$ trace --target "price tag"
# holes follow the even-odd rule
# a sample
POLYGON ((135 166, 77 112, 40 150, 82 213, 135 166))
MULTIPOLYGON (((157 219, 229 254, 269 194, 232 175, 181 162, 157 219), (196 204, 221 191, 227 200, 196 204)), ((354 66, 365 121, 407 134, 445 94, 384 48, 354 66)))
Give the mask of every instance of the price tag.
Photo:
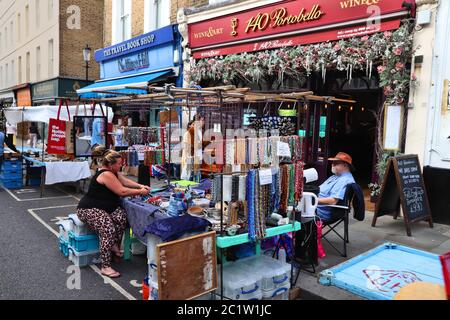
POLYGON ((289 146, 290 145, 284 142, 278 142, 278 146, 277 155, 281 157, 287 157, 291 158, 291 151, 289 146))
POLYGON ((259 175, 260 185, 267 185, 272 184, 272 170, 270 169, 261 169, 263 170, 259 170, 259 175))
POLYGON ((215 123, 214 126, 214 130, 213 128, 214 133, 219 133, 223 132, 221 130, 221 124, 219 123, 215 123))

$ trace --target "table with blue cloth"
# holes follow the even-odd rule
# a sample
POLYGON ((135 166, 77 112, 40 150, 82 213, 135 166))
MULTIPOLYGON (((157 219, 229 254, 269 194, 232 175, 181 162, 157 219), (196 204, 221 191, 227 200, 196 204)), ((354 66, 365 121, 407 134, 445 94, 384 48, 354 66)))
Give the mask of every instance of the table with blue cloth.
POLYGON ((160 207, 149 204, 144 202, 139 199, 122 199, 122 206, 125 210, 127 214, 127 219, 135 237, 141 241, 141 242, 146 243, 145 231, 146 227, 153 223, 156 219, 160 219, 169 218, 169 217, 160 207))
MULTIPOLYGON (((171 217, 166 210, 154 205, 147 203, 140 198, 127 198, 122 200, 122 206, 125 210, 130 228, 125 231, 124 248, 124 259, 129 261, 131 244, 138 241, 147 246, 147 247, 153 243, 152 247, 154 246, 154 241, 149 241, 148 234, 158 237, 163 242, 174 240, 186 234, 199 233, 203 232, 212 225, 208 220, 201 218, 188 215, 184 215, 177 217, 171 217), (133 234, 133 239, 131 236, 131 230, 133 234), (168 221, 166 223, 161 221, 168 221)), ((155 248, 149 248, 147 249, 154 250, 155 248)))

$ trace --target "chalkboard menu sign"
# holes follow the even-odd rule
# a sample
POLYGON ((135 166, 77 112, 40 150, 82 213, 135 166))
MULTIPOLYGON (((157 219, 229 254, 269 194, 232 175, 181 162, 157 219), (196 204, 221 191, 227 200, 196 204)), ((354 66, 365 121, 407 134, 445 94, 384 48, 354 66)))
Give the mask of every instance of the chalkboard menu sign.
POLYGON ((411 236, 411 231, 410 224, 416 222, 426 220, 429 222, 430 227, 433 227, 432 217, 421 170, 419 160, 417 155, 409 155, 405 156, 395 157, 389 159, 384 179, 380 196, 376 205, 375 213, 372 225, 374 228, 377 218, 384 215, 393 215, 395 220, 398 217, 401 204, 408 237, 411 236))

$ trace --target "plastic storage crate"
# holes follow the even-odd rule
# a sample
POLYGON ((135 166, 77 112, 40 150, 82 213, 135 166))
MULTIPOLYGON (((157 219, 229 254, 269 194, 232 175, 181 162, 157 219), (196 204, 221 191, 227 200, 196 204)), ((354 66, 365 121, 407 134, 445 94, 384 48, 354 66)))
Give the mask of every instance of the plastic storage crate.
POLYGON ((20 180, 0 180, 0 182, 3 186, 4 188, 12 190, 22 189, 24 186, 22 181, 20 180))
POLYGON ((266 292, 266 296, 270 294, 267 292, 274 292, 278 289, 285 288, 290 288, 291 269, 291 265, 264 255, 242 259, 243 260, 237 261, 238 267, 250 272, 258 273, 262 279, 261 284, 261 288, 263 292, 266 292))
POLYGON ((99 257, 100 255, 98 251, 79 252, 75 250, 69 246, 69 260, 73 262, 75 266, 80 267, 85 267, 100 262, 100 258, 99 257))
POLYGON ((68 220, 63 220, 58 223, 59 231, 59 237, 63 239, 67 242, 69 242, 69 231, 71 231, 70 227, 71 225, 70 221, 68 220))
POLYGON ((99 239, 97 235, 86 235, 82 236, 76 235, 73 231, 69 231, 69 243, 70 247, 79 252, 94 251, 98 251, 99 249, 99 239))
POLYGON ((149 262, 148 263, 148 278, 153 281, 156 282, 158 282, 158 279, 157 264, 153 261, 149 262))
MULTIPOLYGON (((235 262, 224 266, 223 269, 223 290, 224 296, 233 300, 262 300, 261 277, 258 273, 254 272, 249 272, 239 267, 239 262, 235 262)), ((220 293, 220 287, 218 292, 220 293)), ((218 272, 220 272, 219 268, 218 272)))
POLYGON ((2 165, 2 172, 15 172, 19 171, 21 172, 23 166, 21 161, 4 161, 2 165))
POLYGON ((68 257, 69 255, 69 245, 68 241, 66 241, 61 237, 59 237, 59 248, 61 252, 62 252, 65 257, 68 257))
POLYGON ((159 288, 158 287, 158 283, 150 279, 148 280, 149 286, 149 300, 150 300, 154 301, 159 300, 159 296, 158 292, 159 288))
POLYGON ((8 172, 2 171, 0 175, 0 180, 21 180, 22 178, 22 172, 20 171, 12 171, 8 172))
POLYGON ((289 300, 289 287, 285 287, 281 288, 278 288, 273 291, 262 291, 263 293, 263 300, 285 300, 283 301, 289 300))
POLYGON ((93 235, 96 233, 93 230, 89 229, 88 226, 81 222, 76 214, 70 214, 69 217, 69 221, 71 221, 71 224, 70 229, 76 236, 93 235))

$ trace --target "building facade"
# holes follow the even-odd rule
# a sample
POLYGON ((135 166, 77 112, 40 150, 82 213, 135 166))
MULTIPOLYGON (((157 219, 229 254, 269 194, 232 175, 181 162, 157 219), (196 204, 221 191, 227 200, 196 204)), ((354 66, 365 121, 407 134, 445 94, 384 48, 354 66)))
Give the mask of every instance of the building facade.
MULTIPOLYGON (((57 97, 76 97, 75 90, 86 84, 86 72, 82 49, 88 44, 94 50, 103 47, 103 16, 104 0, 98 0, 33 0, 2 0, 0 6, 0 97, 13 97, 15 105, 24 106, 46 104, 57 104, 57 97)), ((91 63, 89 70, 89 80, 97 79, 99 75, 98 65, 91 63)))
POLYGON ((424 0, 417 0, 418 20, 424 24, 418 26, 415 36, 415 45, 416 49, 413 70, 419 80, 416 87, 411 90, 405 153, 410 154, 418 154, 421 162, 424 167, 424 179, 434 221, 438 223, 450 224, 450 203, 443 193, 450 188, 450 54, 450 43, 449 39, 450 23, 448 16, 450 9, 450 1, 424 0))

